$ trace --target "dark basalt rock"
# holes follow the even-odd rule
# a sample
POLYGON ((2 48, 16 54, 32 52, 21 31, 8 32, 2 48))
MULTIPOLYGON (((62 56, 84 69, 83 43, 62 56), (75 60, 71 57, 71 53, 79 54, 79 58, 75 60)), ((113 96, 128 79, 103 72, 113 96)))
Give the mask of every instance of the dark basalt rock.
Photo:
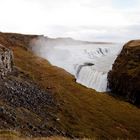
POLYGON ((133 104, 140 105, 140 40, 133 40, 124 45, 124 46, 120 54, 117 58, 114 64, 112 69, 108 74, 108 87, 111 89, 112 93, 123 97, 133 104))
POLYGON ((78 66, 78 68, 76 73, 76 77, 78 77, 80 72, 83 67, 87 67, 88 66, 89 67, 95 65, 93 63, 87 62, 83 64, 78 66))
POLYGON ((55 118, 56 118, 58 108, 57 103, 52 94, 52 93, 44 91, 43 89, 40 89, 38 85, 33 82, 30 78, 26 77, 24 73, 20 72, 17 68, 14 67, 13 71, 4 78, 0 79, 0 129, 10 129, 17 130, 20 132, 24 135, 29 136, 44 136, 59 135, 63 135, 61 129, 58 133, 58 130, 55 130, 49 131, 50 123, 52 123, 52 127, 56 127, 57 123, 55 118), (44 124, 46 124, 46 126, 44 129, 44 124))

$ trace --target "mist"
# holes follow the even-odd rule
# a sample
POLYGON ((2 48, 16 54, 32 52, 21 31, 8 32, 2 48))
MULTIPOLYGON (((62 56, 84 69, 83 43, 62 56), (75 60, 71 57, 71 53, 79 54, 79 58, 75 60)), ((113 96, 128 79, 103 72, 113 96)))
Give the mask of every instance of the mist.
POLYGON ((37 39, 32 41, 30 45, 31 50, 37 55, 48 60, 52 65, 57 66, 63 69, 71 74, 75 77, 76 82, 81 84, 89 88, 95 89, 96 90, 100 92, 108 91, 107 86, 107 76, 108 72, 112 69, 112 65, 122 48, 122 44, 107 43, 99 42, 85 42, 77 40, 73 40, 72 38, 59 38, 53 39, 46 37, 41 37, 37 39))

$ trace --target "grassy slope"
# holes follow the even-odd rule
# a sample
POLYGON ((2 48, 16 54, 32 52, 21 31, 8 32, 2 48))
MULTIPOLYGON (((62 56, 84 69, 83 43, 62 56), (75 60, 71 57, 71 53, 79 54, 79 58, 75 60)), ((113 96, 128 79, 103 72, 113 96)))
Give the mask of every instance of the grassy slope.
POLYGON ((78 84, 76 84, 73 76, 61 69, 52 66, 45 60, 35 56, 32 53, 25 50, 22 48, 17 47, 13 48, 15 59, 15 64, 23 70, 31 75, 35 81, 42 87, 47 90, 53 92, 56 98, 60 103, 60 110, 58 110, 58 118, 60 119, 58 122, 60 129, 68 131, 71 134, 75 136, 86 137, 93 137, 110 138, 110 139, 119 137, 124 138, 128 137, 133 138, 135 137, 140 138, 140 110, 134 106, 130 104, 116 99, 106 94, 97 94, 94 90, 88 89, 78 84))

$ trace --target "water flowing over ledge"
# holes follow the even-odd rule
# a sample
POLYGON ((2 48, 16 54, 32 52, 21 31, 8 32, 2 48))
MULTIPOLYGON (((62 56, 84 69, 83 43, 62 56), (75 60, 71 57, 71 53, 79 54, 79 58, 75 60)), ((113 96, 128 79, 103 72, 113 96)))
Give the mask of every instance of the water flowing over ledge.
POLYGON ((36 54, 46 59, 53 65, 60 67, 64 69, 76 77, 76 82, 81 84, 89 88, 95 89, 95 90, 99 92, 103 92, 108 91, 107 86, 107 75, 109 71, 110 71, 115 60, 117 56, 120 52, 122 48, 123 44, 93 44, 63 45, 53 45, 49 42, 45 41, 42 44, 42 40, 36 43, 36 44, 32 49, 36 54), (37 49, 35 48, 39 48, 39 50, 37 49))

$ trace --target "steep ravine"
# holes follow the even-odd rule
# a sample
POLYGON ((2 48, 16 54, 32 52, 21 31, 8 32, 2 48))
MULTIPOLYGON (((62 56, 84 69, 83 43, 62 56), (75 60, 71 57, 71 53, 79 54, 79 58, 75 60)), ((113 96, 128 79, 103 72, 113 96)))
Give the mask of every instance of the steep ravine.
POLYGON ((120 54, 117 58, 113 66, 113 69, 109 72, 108 77, 108 87, 111 89, 112 93, 117 95, 121 96, 132 103, 137 104, 135 105, 140 105, 140 40, 133 40, 124 45, 124 46, 120 54))

